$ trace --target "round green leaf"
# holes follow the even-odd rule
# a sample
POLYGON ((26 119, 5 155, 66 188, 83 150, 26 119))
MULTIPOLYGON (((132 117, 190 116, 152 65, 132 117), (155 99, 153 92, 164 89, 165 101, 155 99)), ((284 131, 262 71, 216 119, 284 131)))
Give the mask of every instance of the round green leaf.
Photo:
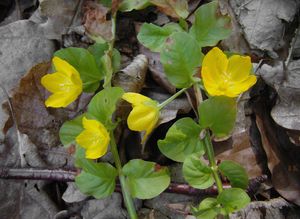
POLYGON ((224 190, 218 195, 217 199, 218 203, 220 203, 227 213, 231 213, 235 211, 239 210, 245 207, 249 204, 251 200, 250 198, 245 191, 239 188, 232 188, 224 190))
POLYGON ((73 66, 79 73, 81 78, 83 82, 83 90, 86 92, 94 92, 99 86, 101 80, 103 79, 104 75, 101 71, 96 63, 96 62, 93 55, 87 50, 86 49, 80 48, 69 47, 69 48, 59 50, 54 53, 54 56, 57 56, 63 59, 73 66))
POLYGON ((199 125, 194 122, 191 118, 182 118, 174 123, 168 131, 166 135, 165 139, 158 141, 158 145, 160 150, 164 155, 173 160, 179 162, 183 162, 187 156, 198 152, 204 154, 204 148, 203 143, 199 140, 199 136, 201 129, 199 125))
POLYGON ((197 219, 211 219, 216 218, 217 215, 220 214, 221 210, 221 208, 219 205, 219 204, 215 198, 207 198, 203 200, 202 200, 198 208, 193 208, 193 215, 196 216, 197 219))
MULTIPOLYGON (((101 58, 105 55, 105 53, 109 48, 108 44, 106 43, 96 43, 88 47, 88 50, 94 57, 99 69, 104 72, 104 68, 103 63, 101 58)), ((113 48, 112 62, 113 72, 117 72, 119 69, 120 68, 121 56, 118 50, 114 49, 113 48)))
POLYGON ((118 87, 109 87, 111 88, 106 88, 102 90, 95 95, 90 102, 88 106, 88 114, 94 117, 106 126, 106 128, 112 128, 113 126, 112 120, 112 115, 115 111, 117 103, 122 96, 124 92, 122 88, 118 87))
POLYGON ((145 161, 139 159, 135 159, 130 161, 123 167, 122 171, 125 176, 128 183, 129 189, 132 197, 142 199, 149 199, 154 197, 158 195, 164 191, 168 187, 170 183, 170 177, 168 169, 166 167, 162 167, 153 162, 145 161))
POLYGON ((72 120, 68 121, 65 122, 61 127, 59 133, 60 140, 65 147, 69 147, 71 144, 75 143, 75 139, 83 130, 82 123, 82 119, 84 115, 85 114, 81 115, 72 120))
POLYGON ((231 34, 230 23, 230 18, 227 16, 223 16, 219 15, 217 10, 218 6, 218 1, 212 1, 212 2, 205 4, 197 9, 195 13, 195 21, 193 25, 190 30, 190 34, 196 39, 201 47, 213 46, 217 44, 220 40, 225 39, 231 34))
POLYGON ((235 162, 227 160, 228 161, 223 161, 219 166, 219 171, 228 178, 232 187, 238 187, 236 188, 246 189, 248 185, 249 180, 248 177, 246 170, 239 164, 235 162))
POLYGON ((137 36, 139 42, 149 49, 154 52, 161 52, 162 49, 166 40, 172 33, 177 32, 181 32, 183 31, 181 27, 176 23, 170 23, 162 27, 153 24, 145 23, 141 26, 141 27, 140 31, 137 36))
POLYGON ((237 107, 235 99, 224 96, 215 96, 208 99, 201 103, 199 109, 198 108, 200 118, 199 123, 203 128, 210 128, 216 137, 224 137, 229 135, 234 127, 235 122, 236 118, 237 107))
POLYGON ((166 39, 165 45, 160 54, 161 58, 161 62, 164 68, 165 73, 168 79, 172 84, 178 88, 182 88, 189 87, 196 79, 193 78, 193 75, 196 74, 202 62, 203 55, 197 41, 185 32, 176 32, 166 39))
POLYGON ((185 179, 192 187, 200 189, 204 189, 208 188, 214 184, 214 179, 213 177, 211 168, 204 163, 200 158, 201 154, 196 153, 191 155, 186 158, 183 164, 183 175, 185 179))
POLYGON ((104 198, 112 194, 115 188, 115 182, 117 174, 117 170, 111 165, 107 163, 95 163, 91 161, 87 162, 85 162, 84 170, 75 178, 75 182, 78 187, 80 191, 88 195, 91 195, 98 199, 104 198))

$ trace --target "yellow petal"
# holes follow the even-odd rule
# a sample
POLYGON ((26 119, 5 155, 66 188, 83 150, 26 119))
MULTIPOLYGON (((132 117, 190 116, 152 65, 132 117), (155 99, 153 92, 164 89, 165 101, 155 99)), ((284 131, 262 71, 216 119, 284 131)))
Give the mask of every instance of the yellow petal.
POLYGON ((65 91, 66 92, 72 89, 73 84, 70 78, 64 74, 60 72, 54 72, 56 73, 48 74, 42 77, 41 82, 41 83, 48 91, 52 92, 52 93, 65 91))
POLYGON ((94 147, 88 147, 90 148, 86 149, 86 158, 91 159, 97 159, 103 156, 107 153, 108 146, 104 147, 99 147, 95 146, 97 147, 92 148, 94 147))
POLYGON ((246 91, 255 84, 257 80, 256 76, 252 75, 249 75, 247 79, 241 82, 237 83, 236 83, 232 85, 228 88, 228 93, 227 96, 229 96, 228 94, 231 94, 230 98, 231 97, 235 97, 242 93, 246 91))
POLYGON ((158 119, 159 115, 159 113, 158 109, 150 106, 141 105, 137 105, 139 106, 134 107, 132 111, 130 113, 127 120, 128 126, 131 130, 136 131, 145 131, 149 129, 154 121, 156 123, 158 119))
POLYGON ((71 77, 71 75, 75 73, 75 74, 77 73, 78 75, 78 71, 71 65, 66 61, 60 58, 55 56, 56 57, 53 57, 52 61, 56 70, 57 71, 62 73, 69 77, 71 77))
POLYGON ((136 105, 144 103, 146 101, 150 101, 151 99, 145 96, 138 93, 128 92, 124 94, 123 93, 122 99, 123 99, 130 103, 134 106, 136 106, 136 105))
POLYGON ((79 145, 86 149, 86 158, 92 159, 96 159, 102 156, 107 152, 108 144, 104 144, 104 142, 99 138, 102 136, 100 136, 96 133, 92 131, 86 130, 84 130, 78 137, 77 135, 76 141, 79 145))
POLYGON ((84 129, 90 130, 91 131, 95 131, 95 132, 99 131, 99 127, 100 127, 105 130, 106 130, 102 123, 96 120, 90 119, 92 120, 85 118, 87 117, 83 117, 82 122, 84 129))
POLYGON ((50 96, 49 97, 45 102, 45 105, 48 107, 58 108, 61 107, 65 107, 69 105, 71 103, 78 97, 76 96, 74 96, 73 93, 68 95, 62 92, 57 92, 59 93, 55 93, 50 96))
POLYGON ((250 73, 252 66, 250 57, 248 56, 232 55, 229 59, 227 70, 227 74, 228 74, 231 81, 242 81, 246 79, 250 74, 250 73))
POLYGON ((83 126, 85 130, 79 134, 76 138, 76 142, 81 146, 86 149, 86 157, 90 159, 95 159, 100 157, 104 155, 107 151, 110 139, 109 133, 108 132, 101 122, 100 122, 96 120, 90 120, 84 117, 82 118, 83 126))
POLYGON ((219 49, 219 48, 215 47, 213 49, 208 52, 205 56, 203 60, 201 73, 204 84, 204 87, 207 82, 209 83, 213 83, 213 82, 217 83, 222 80, 224 79, 225 73, 227 68, 228 62, 226 55, 219 49))

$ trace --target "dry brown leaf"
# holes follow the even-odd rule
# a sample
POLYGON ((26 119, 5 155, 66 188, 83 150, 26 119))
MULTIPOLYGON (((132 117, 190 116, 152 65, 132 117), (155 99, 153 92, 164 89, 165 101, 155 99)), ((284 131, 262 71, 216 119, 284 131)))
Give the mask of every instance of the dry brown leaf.
MULTIPOLYGON (((66 120, 75 117, 81 109, 83 109, 90 98, 83 94, 78 101, 72 104, 68 108, 62 109, 46 108, 44 102, 49 95, 49 93, 42 86, 40 82, 41 78, 48 72, 51 66, 50 62, 39 64, 33 67, 21 80, 18 87, 16 87, 12 96, 11 100, 16 120, 17 125, 20 132, 28 135, 29 139, 36 145, 38 149, 48 150, 55 146, 60 145, 58 134, 59 129, 62 123, 66 120)), ((10 118, 6 123, 4 131, 8 130, 12 124, 12 119, 10 118)), ((4 107, 8 113, 9 111, 6 104, 4 107)))
POLYGON ((98 3, 91 1, 87 1, 83 7, 84 12, 84 16, 83 20, 84 22, 84 26, 89 35, 96 37, 100 37, 104 39, 106 41, 110 41, 112 38, 112 34, 111 30, 112 24, 111 20, 107 20, 107 15, 110 10, 110 9, 98 3))
POLYGON ((284 129, 276 124, 272 119, 270 115, 271 107, 266 104, 267 100, 262 98, 261 100, 255 104, 256 122, 259 129, 261 135, 262 145, 265 151, 267 158, 268 163, 268 167, 272 175, 272 181, 273 185, 277 192, 281 195, 286 199, 300 206, 300 159, 299 161, 300 148, 290 142, 289 137, 284 129))
POLYGON ((186 18, 188 15, 188 5, 186 0, 150 0, 151 3, 157 6, 160 11, 168 15, 169 16, 176 18, 180 18, 181 17, 186 18))

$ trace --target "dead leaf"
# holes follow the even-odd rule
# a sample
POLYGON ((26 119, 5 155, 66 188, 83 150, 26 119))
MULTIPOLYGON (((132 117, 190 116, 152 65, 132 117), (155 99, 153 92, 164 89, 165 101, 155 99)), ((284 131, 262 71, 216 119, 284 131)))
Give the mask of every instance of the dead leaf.
MULTIPOLYGON (((283 37, 287 24, 293 20, 298 10, 299 10, 300 2, 296 0, 289 1, 273 0, 259 0, 255 1, 230 1, 230 6, 233 10, 237 19, 243 30, 246 39, 252 49, 258 49, 262 51, 269 51, 270 56, 276 50, 282 48, 285 44, 283 37)), ((277 56, 275 53, 273 56, 277 56)))
POLYGON ((186 18, 188 15, 188 4, 186 0, 150 0, 151 3, 157 6, 160 11, 172 17, 177 18, 181 18, 179 17, 186 18))
POLYGON ((298 218, 299 214, 299 210, 282 198, 274 198, 276 199, 272 199, 269 201, 255 201, 250 203, 243 209, 230 215, 230 219, 243 219, 264 218, 280 219, 285 218, 298 218))
POLYGON ((300 206, 300 164, 298 156, 300 152, 300 148, 292 144, 289 140, 289 138, 284 129, 277 125, 272 119, 269 113, 271 108, 268 104, 266 98, 260 98, 260 100, 255 103, 254 108, 256 115, 256 122, 260 132, 261 136, 262 145, 265 151, 267 158, 268 163, 268 167, 272 175, 272 183, 277 192, 281 195, 286 199, 300 206))
POLYGON ((83 17, 84 26, 89 35, 97 37, 102 37, 105 41, 109 41, 112 39, 112 35, 111 28, 112 24, 111 20, 107 20, 107 15, 110 9, 98 3, 91 1, 87 1, 83 7, 84 11, 84 19, 83 17))
MULTIPOLYGON (((41 151, 48 151, 45 155, 48 159, 42 159, 53 163, 65 165, 67 160, 70 156, 65 152, 64 156, 58 156, 58 154, 51 158, 52 154, 55 153, 52 148, 60 145, 58 133, 61 125, 65 120, 75 117, 86 105, 89 101, 92 95, 82 95, 78 101, 73 103, 68 108, 62 109, 45 108, 44 102, 49 95, 40 83, 41 77, 49 71, 51 65, 49 63, 42 63, 35 66, 22 78, 18 87, 16 87, 12 96, 11 101, 15 116, 19 131, 29 136, 29 140, 38 148, 39 154, 41 151), (60 157, 60 162, 57 161, 60 157)), ((6 122, 5 131, 6 131, 12 126, 12 118, 6 122)), ((6 104, 6 111, 9 111, 6 104)))
POLYGON ((62 35, 67 33, 73 25, 80 25, 81 18, 80 16, 76 16, 81 9, 79 4, 81 0, 70 0, 66 1, 56 0, 41 0, 38 10, 34 14, 30 19, 30 20, 39 25, 40 29, 42 29, 45 37, 48 39, 52 39, 61 40, 62 35))
POLYGON ((295 130, 300 130, 300 85, 299 74, 300 60, 291 60, 287 68, 284 67, 283 62, 275 62, 274 66, 272 66, 265 64, 262 66, 259 72, 261 76, 267 84, 275 89, 278 94, 278 99, 276 104, 273 108, 271 112, 272 117, 278 125, 288 129, 295 130))

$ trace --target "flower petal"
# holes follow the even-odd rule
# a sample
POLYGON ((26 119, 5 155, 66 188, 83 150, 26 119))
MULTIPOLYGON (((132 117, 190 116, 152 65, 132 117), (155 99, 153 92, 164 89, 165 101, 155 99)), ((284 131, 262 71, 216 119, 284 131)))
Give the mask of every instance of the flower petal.
POLYGON ((56 70, 57 71, 62 73, 69 77, 70 77, 75 73, 79 74, 77 70, 71 65, 66 61, 60 58, 55 56, 56 57, 53 57, 52 61, 56 70))
POLYGON ((251 59, 249 56, 246 56, 234 55, 229 58, 229 60, 227 70, 228 71, 226 71, 229 76, 230 80, 233 81, 237 82, 245 80, 250 74, 251 68, 252 68, 251 59))
POLYGON ((145 96, 138 93, 128 92, 123 94, 122 99, 123 99, 130 103, 134 106, 139 105, 137 104, 142 104, 143 102, 151 100, 151 99, 145 96))
POLYGON ((81 146, 86 149, 86 157, 90 159, 95 159, 100 157, 104 155, 107 151, 110 139, 109 133, 108 132, 101 122, 100 122, 96 120, 90 120, 85 117, 84 116, 82 122, 85 129, 85 130, 79 134, 76 138, 76 142, 81 146))
POLYGON ((41 82, 41 83, 48 91, 52 92, 52 93, 65 91, 66 92, 71 89, 72 85, 72 82, 69 77, 59 72, 54 72, 56 73, 48 74, 42 77, 41 82))
POLYGON ((101 136, 96 132, 88 130, 84 130, 81 134, 76 137, 76 142, 82 147, 86 149, 86 158, 92 159, 96 159, 102 156, 107 152, 108 144, 103 144, 103 141, 101 140, 101 136))
POLYGON ((131 130, 136 131, 145 131, 149 129, 149 126, 151 126, 155 120, 155 124, 157 121, 159 116, 159 112, 158 109, 150 106, 141 105, 137 105, 139 106, 134 107, 132 111, 130 113, 127 120, 128 126, 131 130))
POLYGON ((67 106, 75 100, 78 97, 73 94, 75 93, 66 94, 62 92, 57 92, 59 93, 55 93, 50 96, 49 97, 45 102, 45 105, 48 107, 58 108, 61 107, 65 107, 67 106))
POLYGON ((203 60, 201 73, 204 84, 204 87, 207 82, 210 83, 217 83, 222 80, 224 80, 225 73, 227 68, 228 62, 226 55, 219 49, 219 48, 215 47, 213 49, 208 52, 205 56, 203 60))
POLYGON ((227 95, 225 96, 234 97, 235 97, 242 93, 246 91, 255 84, 257 80, 256 76, 252 75, 249 75, 247 79, 241 82, 233 84, 232 86, 229 86, 227 95))

